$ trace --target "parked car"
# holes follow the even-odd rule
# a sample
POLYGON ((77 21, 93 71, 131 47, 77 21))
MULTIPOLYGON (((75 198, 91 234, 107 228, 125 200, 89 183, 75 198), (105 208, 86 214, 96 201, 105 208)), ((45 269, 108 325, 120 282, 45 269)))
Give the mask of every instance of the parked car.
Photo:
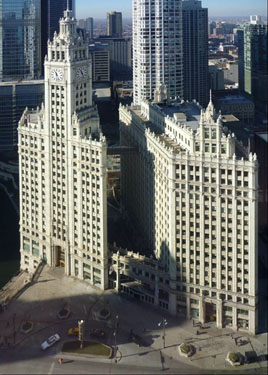
POLYGON ((75 328, 69 328, 68 331, 68 335, 71 336, 78 336, 79 334, 79 328, 77 327, 75 328))
POLYGON ((50 337, 45 341, 41 344, 41 349, 44 350, 45 350, 53 345, 60 340, 60 336, 57 334, 54 335, 50 337))

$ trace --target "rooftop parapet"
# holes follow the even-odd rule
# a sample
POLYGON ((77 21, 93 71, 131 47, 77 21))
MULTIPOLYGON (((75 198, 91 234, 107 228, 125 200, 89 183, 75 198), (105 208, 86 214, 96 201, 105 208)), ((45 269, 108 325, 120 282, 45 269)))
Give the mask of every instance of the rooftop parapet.
POLYGON ((19 128, 26 128, 35 130, 43 128, 44 118, 44 106, 42 102, 41 109, 38 107, 35 109, 30 109, 26 107, 19 121, 19 128))

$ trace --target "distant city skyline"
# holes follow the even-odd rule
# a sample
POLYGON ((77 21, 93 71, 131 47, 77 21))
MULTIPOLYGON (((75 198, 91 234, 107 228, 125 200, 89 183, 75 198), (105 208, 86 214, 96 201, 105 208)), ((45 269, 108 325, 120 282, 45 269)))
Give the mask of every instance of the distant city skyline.
MULTIPOLYGON (((253 3, 252 0, 225 0, 224 2, 212 0, 203 0, 202 3, 203 7, 208 7, 210 17, 225 16, 242 16, 240 17, 248 16, 252 14, 256 14, 264 16, 267 14, 267 4, 265 0, 255 0, 253 3)), ((93 0, 76 0, 76 10, 78 19, 88 17, 105 18, 107 12, 115 10, 123 13, 123 17, 127 18, 131 17, 131 8, 132 0, 102 0, 100 3, 93 0)))

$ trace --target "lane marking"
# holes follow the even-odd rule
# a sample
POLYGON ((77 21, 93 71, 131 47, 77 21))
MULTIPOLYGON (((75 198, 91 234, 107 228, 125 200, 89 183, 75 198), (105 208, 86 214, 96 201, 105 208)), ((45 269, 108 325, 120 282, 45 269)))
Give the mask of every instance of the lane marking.
POLYGON ((48 375, 51 375, 53 373, 55 365, 55 364, 54 360, 51 365, 49 370, 48 375))

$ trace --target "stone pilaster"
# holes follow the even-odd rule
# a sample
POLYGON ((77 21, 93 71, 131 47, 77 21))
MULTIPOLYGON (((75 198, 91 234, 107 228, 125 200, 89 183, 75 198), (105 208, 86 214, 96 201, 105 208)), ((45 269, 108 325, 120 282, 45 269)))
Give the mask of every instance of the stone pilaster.
POLYGON ((199 301, 199 320, 203 325, 205 322, 205 303, 203 299, 201 298, 199 301))
POLYGON ((156 276, 155 283, 154 299, 154 304, 155 306, 159 306, 159 289, 158 280, 158 276, 156 276))
POLYGON ((216 309, 216 318, 217 328, 222 329, 223 317, 223 305, 222 300, 220 300, 217 302, 216 309))
POLYGON ((233 307, 233 313, 232 320, 233 318, 232 322, 233 326, 232 325, 233 330, 237 330, 236 331, 238 330, 237 319, 237 308, 235 307, 233 307))
POLYGON ((186 298, 187 308, 187 319, 191 319, 191 312, 190 301, 190 297, 188 297, 186 298))

